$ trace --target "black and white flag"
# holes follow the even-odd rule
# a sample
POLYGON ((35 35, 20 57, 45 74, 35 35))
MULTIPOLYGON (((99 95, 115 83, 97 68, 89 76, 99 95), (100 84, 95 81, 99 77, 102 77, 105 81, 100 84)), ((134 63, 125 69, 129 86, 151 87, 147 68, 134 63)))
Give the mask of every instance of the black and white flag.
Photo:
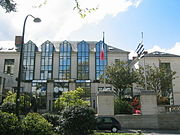
POLYGON ((138 55, 139 57, 143 54, 144 50, 144 46, 142 40, 138 45, 138 46, 135 51, 138 55))

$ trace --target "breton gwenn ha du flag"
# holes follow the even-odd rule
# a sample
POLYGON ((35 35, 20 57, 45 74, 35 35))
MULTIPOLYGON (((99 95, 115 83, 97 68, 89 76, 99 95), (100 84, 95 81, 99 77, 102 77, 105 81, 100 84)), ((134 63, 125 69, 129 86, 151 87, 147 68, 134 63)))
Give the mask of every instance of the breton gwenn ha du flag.
POLYGON ((100 60, 105 60, 104 47, 104 31, 103 33, 103 42, 101 46, 100 56, 100 60))
POLYGON ((144 47, 143 42, 140 42, 136 50, 135 51, 138 55, 139 57, 144 51, 144 47))

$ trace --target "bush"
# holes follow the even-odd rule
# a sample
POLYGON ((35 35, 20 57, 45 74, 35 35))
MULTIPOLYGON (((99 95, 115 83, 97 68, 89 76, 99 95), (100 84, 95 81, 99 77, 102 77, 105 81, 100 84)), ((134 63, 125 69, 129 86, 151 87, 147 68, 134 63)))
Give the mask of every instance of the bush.
POLYGON ((15 103, 7 102, 8 103, 3 103, 2 106, 2 110, 3 112, 14 113, 15 115, 16 108, 16 104, 15 103))
POLYGON ((119 99, 115 99, 114 105, 115 103, 114 109, 114 113, 117 114, 132 114, 133 113, 133 109, 131 105, 126 101, 124 101, 118 98, 119 99))
POLYGON ((56 114, 45 113, 44 115, 43 113, 43 117, 49 122, 53 125, 53 130, 57 133, 59 133, 61 118, 61 116, 56 114))
MULTIPOLYGON (((6 98, 3 100, 3 102, 2 106, 4 106, 4 111, 11 112, 9 113, 13 113, 15 112, 14 107, 15 105, 16 107, 16 93, 11 92, 13 91, 8 91, 7 94, 6 98)), ((24 94, 20 96, 20 101, 19 108, 20 114, 27 114, 30 110, 31 105, 30 101, 30 97, 28 93, 24 93, 24 94)))
POLYGON ((52 126, 44 117, 37 113, 30 113, 22 120, 22 124, 23 130, 25 135, 52 135, 54 134, 52 128, 52 126))
POLYGON ((17 115, 15 115, 11 113, 12 114, 5 112, 1 112, 0 110, 0 135, 21 135, 20 130, 21 132, 20 128, 20 124, 16 116, 17 115))
POLYGON ((68 108, 67 108, 63 111, 62 116, 62 122, 60 123, 61 131, 64 135, 88 135, 92 133, 95 128, 95 125, 96 123, 94 110, 91 109, 87 107, 77 106, 73 106, 68 108))
POLYGON ((63 92, 63 93, 55 102, 55 106, 53 107, 55 107, 54 111, 61 112, 67 107, 74 106, 88 106, 89 102, 90 101, 85 101, 83 96, 85 93, 85 91, 81 88, 77 88, 76 90, 66 91, 68 92, 63 92))

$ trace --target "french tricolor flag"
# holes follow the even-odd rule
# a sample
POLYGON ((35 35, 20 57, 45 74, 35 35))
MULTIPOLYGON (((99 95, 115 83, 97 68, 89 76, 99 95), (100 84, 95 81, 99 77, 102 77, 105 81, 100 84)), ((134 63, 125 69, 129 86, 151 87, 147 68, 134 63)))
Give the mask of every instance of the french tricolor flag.
POLYGON ((104 51, 104 46, 103 48, 104 44, 103 43, 101 48, 100 55, 100 60, 105 60, 104 51))
POLYGON ((100 56, 100 60, 105 60, 104 47, 104 31, 103 33, 103 42, 101 46, 100 56))

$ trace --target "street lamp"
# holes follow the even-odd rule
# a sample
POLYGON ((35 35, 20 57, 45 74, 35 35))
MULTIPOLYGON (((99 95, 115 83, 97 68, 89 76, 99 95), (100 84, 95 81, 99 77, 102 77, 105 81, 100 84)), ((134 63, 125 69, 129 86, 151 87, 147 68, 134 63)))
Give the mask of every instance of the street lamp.
POLYGON ((19 119, 19 113, 20 99, 20 94, 21 82, 22 76, 21 72, 22 68, 23 56, 23 48, 24 42, 25 28, 26 22, 28 17, 32 17, 34 20, 32 21, 37 22, 41 22, 41 19, 40 18, 36 18, 30 14, 28 14, 25 18, 24 22, 22 35, 21 39, 20 54, 19 65, 19 69, 17 81, 17 88, 16 103, 16 114, 19 119))

